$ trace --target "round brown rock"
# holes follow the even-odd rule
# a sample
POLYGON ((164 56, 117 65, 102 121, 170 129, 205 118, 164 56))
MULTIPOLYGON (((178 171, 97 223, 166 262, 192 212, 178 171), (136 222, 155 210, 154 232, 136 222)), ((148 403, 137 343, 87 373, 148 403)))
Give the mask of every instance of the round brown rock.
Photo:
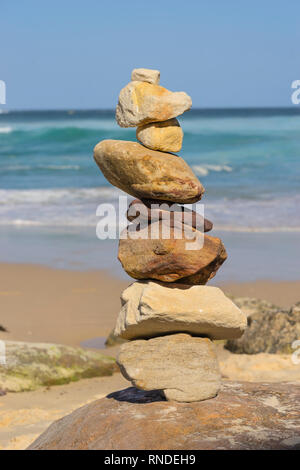
POLYGON ((125 271, 132 277, 136 279, 154 279, 165 282, 180 282, 186 284, 204 284, 215 275, 217 271, 227 257, 226 251, 222 241, 218 238, 203 234, 188 226, 184 228, 176 226, 172 228, 168 225, 164 234, 165 228, 163 222, 156 222, 147 227, 137 231, 135 226, 130 226, 122 232, 119 247, 118 257, 125 271), (197 236, 196 241, 191 241, 190 236, 197 236), (159 236, 153 239, 153 234, 159 236), (199 243, 203 239, 203 246, 199 243))

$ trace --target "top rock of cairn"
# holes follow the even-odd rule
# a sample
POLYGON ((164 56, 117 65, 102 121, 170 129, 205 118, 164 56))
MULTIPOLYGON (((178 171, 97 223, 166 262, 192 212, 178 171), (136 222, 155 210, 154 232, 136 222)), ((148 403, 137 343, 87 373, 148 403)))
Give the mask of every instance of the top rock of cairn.
POLYGON ((133 70, 131 76, 131 81, 141 81, 151 83, 157 85, 159 85, 160 79, 160 71, 156 70, 142 68, 138 68, 133 70))

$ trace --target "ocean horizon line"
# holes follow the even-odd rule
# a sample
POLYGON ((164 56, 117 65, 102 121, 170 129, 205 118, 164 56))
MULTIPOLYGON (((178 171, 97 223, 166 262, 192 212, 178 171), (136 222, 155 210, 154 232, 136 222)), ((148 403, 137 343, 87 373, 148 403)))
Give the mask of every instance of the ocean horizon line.
MULTIPOLYGON (((290 114, 300 114, 300 107, 292 106, 243 106, 237 107, 193 107, 186 115, 197 113, 231 112, 252 112, 256 111, 263 112, 282 112, 290 114)), ((115 108, 78 108, 69 107, 65 108, 46 108, 40 109, 36 108, 32 109, 0 109, 0 115, 15 114, 24 114, 47 113, 66 113, 70 115, 77 113, 115 113, 115 108)))

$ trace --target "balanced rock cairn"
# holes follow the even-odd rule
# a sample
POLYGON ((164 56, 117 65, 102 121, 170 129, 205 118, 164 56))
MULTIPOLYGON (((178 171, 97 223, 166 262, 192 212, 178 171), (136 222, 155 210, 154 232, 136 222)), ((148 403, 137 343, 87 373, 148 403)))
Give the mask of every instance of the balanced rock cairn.
POLYGON ((115 335, 131 341, 122 344, 117 361, 125 378, 138 388, 144 390, 158 390, 169 400, 184 402, 198 401, 215 397, 220 389, 221 378, 213 340, 240 338, 247 325, 246 316, 218 287, 205 286, 228 256, 221 240, 203 233, 212 230, 212 222, 202 218, 196 211, 183 211, 183 204, 198 203, 204 192, 204 188, 187 163, 180 157, 170 152, 179 152, 182 146, 183 132, 176 117, 191 109, 192 99, 184 92, 172 92, 159 85, 160 72, 156 70, 134 69, 131 76, 131 82, 121 90, 116 111, 116 120, 121 127, 137 127, 136 135, 139 142, 112 140, 104 140, 95 146, 94 159, 104 175, 110 183, 138 199, 131 201, 126 218, 131 222, 120 237, 118 257, 125 271, 138 281, 130 285, 121 295, 122 306, 115 329, 115 335), (191 235, 201 235, 203 243, 198 249, 187 249, 187 243, 191 242, 191 235), (163 228, 169 228, 169 237, 163 236, 163 228), (156 233, 156 237, 150 237, 150 233, 156 233))

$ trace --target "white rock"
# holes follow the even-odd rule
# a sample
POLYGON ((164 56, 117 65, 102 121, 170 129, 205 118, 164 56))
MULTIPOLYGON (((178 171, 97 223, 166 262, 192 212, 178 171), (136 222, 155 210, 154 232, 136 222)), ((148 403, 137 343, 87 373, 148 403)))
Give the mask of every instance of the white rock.
POLYGON ((247 325, 246 315, 217 287, 199 285, 189 286, 174 284, 170 285, 149 281, 140 281, 132 284, 124 290, 121 296, 122 307, 117 320, 114 334, 125 339, 149 338, 161 335, 181 332, 190 333, 194 335, 204 335, 214 339, 229 339, 241 337, 247 325))

